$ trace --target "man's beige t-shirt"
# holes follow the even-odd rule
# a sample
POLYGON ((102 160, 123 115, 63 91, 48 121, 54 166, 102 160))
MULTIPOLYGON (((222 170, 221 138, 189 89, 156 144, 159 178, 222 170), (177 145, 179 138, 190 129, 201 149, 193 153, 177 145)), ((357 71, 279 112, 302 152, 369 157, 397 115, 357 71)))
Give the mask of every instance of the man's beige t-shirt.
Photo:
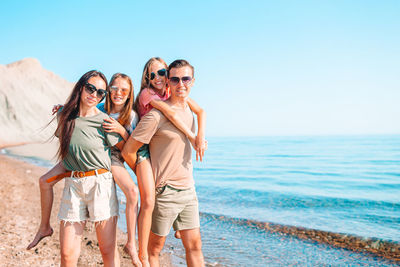
MULTIPOLYGON (((161 112, 156 109, 152 109, 149 113, 142 117, 132 134, 133 138, 138 141, 149 145, 150 149, 150 155, 151 163, 156 182, 156 188, 168 185, 177 189, 186 189, 194 186, 192 159, 192 151, 190 142, 187 137, 170 122, 161 112)), ((173 108, 176 113, 185 124, 195 132, 195 124, 193 114, 187 105, 185 108, 173 108)))

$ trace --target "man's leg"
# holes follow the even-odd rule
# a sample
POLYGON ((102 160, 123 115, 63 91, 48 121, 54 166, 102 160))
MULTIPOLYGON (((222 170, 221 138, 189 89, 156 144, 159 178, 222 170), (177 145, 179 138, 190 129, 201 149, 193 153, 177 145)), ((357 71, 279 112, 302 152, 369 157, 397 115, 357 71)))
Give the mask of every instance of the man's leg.
POLYGON ((159 267, 159 256, 161 251, 164 246, 165 240, 166 240, 166 236, 161 236, 157 235, 152 232, 150 232, 149 243, 148 247, 149 259, 150 265, 153 267, 159 267))
POLYGON ((202 250, 202 244, 201 239, 200 228, 196 228, 194 229, 180 230, 181 235, 182 239, 182 242, 185 248, 187 266, 190 267, 204 266, 204 260, 202 250))

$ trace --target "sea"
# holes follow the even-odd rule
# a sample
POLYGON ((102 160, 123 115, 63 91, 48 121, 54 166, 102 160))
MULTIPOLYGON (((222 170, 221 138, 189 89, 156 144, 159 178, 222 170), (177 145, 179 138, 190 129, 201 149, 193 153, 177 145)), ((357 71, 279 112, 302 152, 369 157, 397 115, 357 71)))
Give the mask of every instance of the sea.
MULTIPOLYGON (((257 227, 251 227, 247 222, 259 222, 338 233, 346 237, 353 236, 363 239, 373 239, 391 243, 400 244, 400 135, 389 135, 363 136, 281 136, 259 137, 213 137, 208 139, 208 147, 203 162, 196 162, 193 157, 195 182, 199 203, 203 251, 207 266, 397 266, 396 262, 366 252, 330 246, 321 242, 299 238, 295 235, 273 232, 257 227)), ((172 229, 166 243, 165 251, 171 254, 175 265, 185 267, 184 252, 181 240, 174 238, 172 229)), ((124 212, 125 198, 120 191, 121 215, 119 227, 126 231, 124 212)), ((135 175, 129 170, 135 182, 135 175)))

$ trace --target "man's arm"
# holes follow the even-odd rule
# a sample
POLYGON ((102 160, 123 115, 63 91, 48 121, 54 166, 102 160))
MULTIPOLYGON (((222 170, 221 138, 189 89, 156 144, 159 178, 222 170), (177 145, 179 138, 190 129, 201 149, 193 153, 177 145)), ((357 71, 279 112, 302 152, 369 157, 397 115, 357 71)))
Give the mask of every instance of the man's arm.
POLYGON ((196 135, 195 137, 195 135, 176 113, 168 104, 163 101, 159 100, 153 100, 149 103, 152 107, 157 109, 162 112, 165 117, 174 124, 175 128, 176 127, 187 136, 194 148, 196 149, 195 142, 196 135))
POLYGON ((123 140, 122 140, 115 145, 121 152, 123 148, 125 143, 127 143, 123 140))
POLYGON ((131 136, 133 135, 131 135, 126 142, 121 153, 124 159, 130 168, 134 171, 136 171, 136 164, 137 156, 137 152, 139 149, 144 143, 138 141, 131 136))

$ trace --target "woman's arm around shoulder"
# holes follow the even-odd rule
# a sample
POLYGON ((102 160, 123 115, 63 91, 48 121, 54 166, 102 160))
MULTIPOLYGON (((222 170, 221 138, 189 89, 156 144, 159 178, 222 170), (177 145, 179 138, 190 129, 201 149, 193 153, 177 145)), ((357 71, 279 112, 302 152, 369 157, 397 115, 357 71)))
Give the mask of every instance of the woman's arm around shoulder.
POLYGON ((205 133, 206 121, 206 114, 205 110, 200 107, 193 99, 189 98, 188 97, 188 102, 187 102, 191 110, 196 114, 197 118, 198 126, 198 130, 197 135, 195 139, 195 143, 197 148, 196 153, 196 160, 200 159, 201 162, 203 157, 206 149, 205 133))
POLYGON ((180 119, 176 113, 168 104, 163 101, 159 100, 152 100, 150 103, 152 106, 162 112, 167 119, 171 121, 174 125, 188 137, 191 143, 196 150, 195 141, 195 135, 184 122, 180 119))

